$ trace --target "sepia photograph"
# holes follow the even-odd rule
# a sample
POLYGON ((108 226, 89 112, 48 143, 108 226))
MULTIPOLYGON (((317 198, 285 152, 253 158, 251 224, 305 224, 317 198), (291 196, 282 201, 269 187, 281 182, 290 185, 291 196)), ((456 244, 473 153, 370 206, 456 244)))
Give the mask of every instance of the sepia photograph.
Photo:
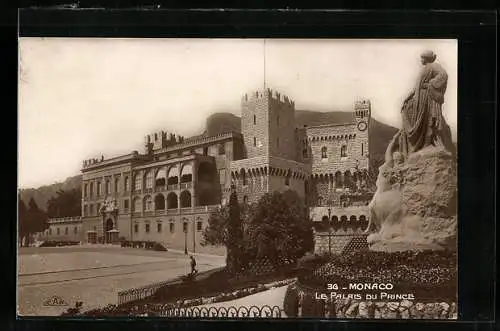
POLYGON ((77 38, 19 37, 18 130, 17 314, 24 317, 47 316, 94 318, 117 317, 212 318, 433 319, 458 320, 457 113, 458 39, 271 39, 77 38))

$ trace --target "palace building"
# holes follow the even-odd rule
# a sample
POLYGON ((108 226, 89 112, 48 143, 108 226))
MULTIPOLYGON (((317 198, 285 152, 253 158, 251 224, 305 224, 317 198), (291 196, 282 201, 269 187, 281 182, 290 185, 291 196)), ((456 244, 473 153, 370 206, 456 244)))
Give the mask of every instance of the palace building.
POLYGON ((367 216, 365 199, 359 202, 342 200, 343 193, 356 191, 365 185, 370 163, 370 151, 369 132, 371 113, 370 102, 366 100, 355 102, 350 123, 338 123, 313 126, 295 127, 295 103, 290 98, 270 89, 264 89, 244 95, 241 100, 241 132, 226 132, 213 136, 201 136, 186 138, 162 131, 145 135, 143 152, 134 151, 129 154, 107 159, 84 160, 82 170, 82 214, 79 235, 82 241, 91 243, 116 241, 121 238, 132 241, 150 241, 161 242, 168 248, 201 252, 216 251, 220 249, 200 245, 203 229, 207 226, 210 213, 228 200, 233 186, 241 202, 254 202, 264 194, 292 189, 305 199, 310 208, 313 221, 322 222, 325 216, 333 221, 343 218, 343 208, 353 208, 357 202, 360 207, 353 213, 344 215, 350 220, 365 222, 367 216), (325 211, 330 207, 330 215, 325 211))

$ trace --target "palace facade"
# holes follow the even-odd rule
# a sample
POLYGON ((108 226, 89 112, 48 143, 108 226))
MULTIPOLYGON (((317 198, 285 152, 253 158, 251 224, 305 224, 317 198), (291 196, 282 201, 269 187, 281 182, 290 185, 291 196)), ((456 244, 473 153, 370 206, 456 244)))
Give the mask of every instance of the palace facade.
POLYGON ((370 102, 366 100, 354 102, 351 122, 299 127, 295 123, 295 103, 290 98, 270 89, 265 89, 246 94, 241 98, 241 132, 226 132, 213 136, 199 136, 185 139, 180 136, 162 131, 145 135, 143 152, 134 151, 129 154, 107 159, 84 160, 82 170, 82 213, 79 235, 85 241, 91 243, 116 241, 120 238, 135 241, 154 241, 163 243, 168 248, 198 252, 221 252, 218 248, 201 245, 203 229, 207 226, 210 213, 230 198, 231 186, 235 188, 240 202, 256 202, 263 194, 292 189, 305 199, 310 208, 313 221, 322 222, 326 214, 329 220, 341 219, 342 210, 357 204, 361 207, 353 214, 345 215, 350 221, 355 214, 357 220, 364 222, 367 216, 365 199, 359 202, 342 200, 343 193, 360 190, 365 185, 370 164, 370 149, 369 132, 371 113, 370 102), (324 206, 331 206, 328 215, 324 206))

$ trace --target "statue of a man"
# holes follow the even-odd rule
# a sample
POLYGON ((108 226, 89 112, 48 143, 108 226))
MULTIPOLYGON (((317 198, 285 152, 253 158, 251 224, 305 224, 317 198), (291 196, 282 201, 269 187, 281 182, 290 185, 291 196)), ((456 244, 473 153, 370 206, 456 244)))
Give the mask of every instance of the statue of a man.
POLYGON ((421 62, 424 67, 421 72, 414 88, 405 100, 401 111, 402 115, 402 128, 399 143, 399 149, 405 158, 410 154, 431 145, 439 147, 444 147, 453 153, 453 145, 451 139, 451 132, 442 115, 442 106, 447 86, 448 75, 441 65, 435 62, 437 56, 431 51, 427 51, 421 54, 421 62))

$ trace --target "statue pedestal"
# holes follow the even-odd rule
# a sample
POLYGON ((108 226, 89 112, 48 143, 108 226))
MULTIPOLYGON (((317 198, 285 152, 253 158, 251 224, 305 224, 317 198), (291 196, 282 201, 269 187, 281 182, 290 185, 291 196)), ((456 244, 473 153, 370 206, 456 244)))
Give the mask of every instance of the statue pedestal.
POLYGON ((457 214, 456 207, 457 191, 455 165, 455 160, 450 153, 445 150, 431 146, 410 155, 405 164, 395 167, 385 164, 380 168, 377 184, 378 190, 370 204, 370 216, 379 230, 367 238, 371 250, 389 252, 411 250, 437 250, 444 249, 457 250, 457 214), (390 182, 398 174, 402 180, 400 184, 394 185, 390 182))

